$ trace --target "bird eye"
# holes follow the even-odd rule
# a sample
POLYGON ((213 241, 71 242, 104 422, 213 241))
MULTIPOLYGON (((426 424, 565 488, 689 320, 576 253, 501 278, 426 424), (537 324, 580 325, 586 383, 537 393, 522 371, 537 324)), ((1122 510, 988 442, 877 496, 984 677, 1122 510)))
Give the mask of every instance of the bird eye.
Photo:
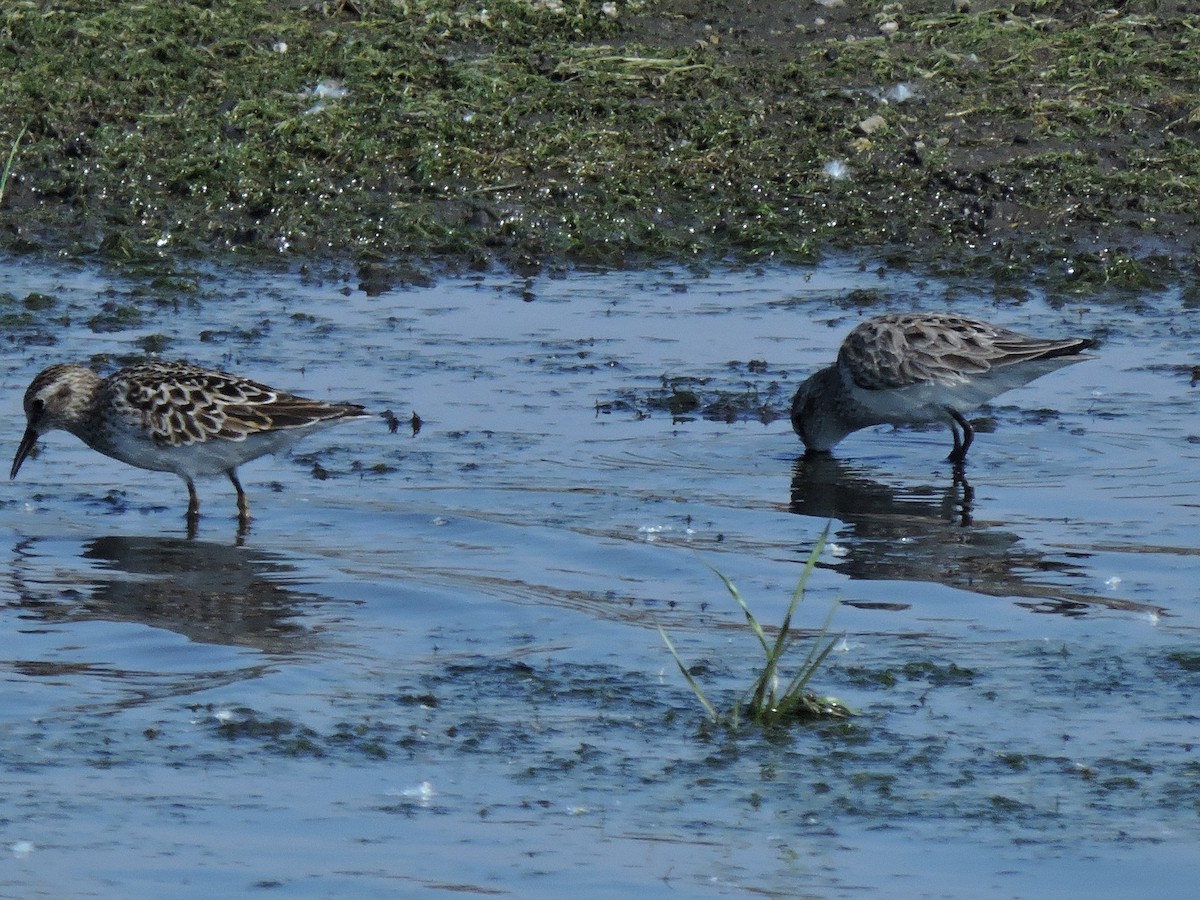
POLYGON ((30 411, 38 416, 44 411, 45 403, 41 398, 35 398, 30 405, 30 411))

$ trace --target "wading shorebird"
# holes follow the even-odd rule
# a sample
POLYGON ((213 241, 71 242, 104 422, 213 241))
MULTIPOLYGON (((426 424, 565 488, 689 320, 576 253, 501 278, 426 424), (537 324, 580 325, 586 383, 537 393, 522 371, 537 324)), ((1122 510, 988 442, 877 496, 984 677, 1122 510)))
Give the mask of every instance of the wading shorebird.
POLYGON ((1052 339, 1031 337, 987 322, 956 315, 933 313, 893 313, 873 317, 856 326, 843 341, 834 364, 815 373, 799 386, 792 403, 791 416, 793 427, 809 451, 829 451, 848 434, 871 425, 945 422, 950 428, 955 445, 948 458, 960 469, 975 433, 963 413, 1004 392, 1071 363, 1091 358, 1080 354, 1097 342, 1082 338, 1052 339))
POLYGON ((35 377, 23 397, 27 426, 15 456, 10 475, 14 479, 41 434, 57 428, 69 432, 96 451, 136 467, 174 473, 186 482, 189 498, 187 521, 193 528, 200 512, 194 482, 195 477, 225 474, 236 489, 239 521, 244 529, 250 520, 247 498, 235 472, 238 465, 288 447, 306 435, 339 422, 369 417, 363 406, 346 403, 328 403, 299 397, 241 377, 180 362, 153 361, 125 367, 104 378, 81 365, 63 364, 49 366, 35 377))

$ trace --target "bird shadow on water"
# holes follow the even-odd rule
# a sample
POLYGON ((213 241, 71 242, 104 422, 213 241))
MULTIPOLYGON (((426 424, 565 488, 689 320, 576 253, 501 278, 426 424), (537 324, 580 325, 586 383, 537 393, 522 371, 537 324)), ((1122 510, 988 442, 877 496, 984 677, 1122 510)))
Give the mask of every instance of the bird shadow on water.
POLYGON ((299 619, 316 598, 287 584, 296 568, 283 557, 262 550, 176 537, 114 535, 85 540, 78 558, 84 565, 76 572, 62 556, 45 557, 38 549, 38 539, 25 539, 16 549, 12 581, 23 618, 52 622, 81 621, 133 622, 174 632, 194 642, 250 648, 278 655, 311 650, 316 640, 299 619))
MULTIPOLYGON (((1099 608, 1164 615, 1163 608, 1119 598, 1105 597, 1074 588, 1071 584, 1089 578, 1088 570, 1063 556, 1053 556, 1026 545, 1019 534, 978 518, 973 489, 960 470, 942 486, 918 485, 898 487, 874 479, 867 467, 848 464, 826 454, 803 454, 794 462, 789 512, 819 519, 833 519, 843 524, 830 540, 837 547, 832 561, 822 564, 854 580, 932 582, 982 595, 1022 598, 1016 603, 1035 612, 1082 616, 1099 608)), ((848 605, 870 608, 906 608, 912 604, 842 601, 848 605)))

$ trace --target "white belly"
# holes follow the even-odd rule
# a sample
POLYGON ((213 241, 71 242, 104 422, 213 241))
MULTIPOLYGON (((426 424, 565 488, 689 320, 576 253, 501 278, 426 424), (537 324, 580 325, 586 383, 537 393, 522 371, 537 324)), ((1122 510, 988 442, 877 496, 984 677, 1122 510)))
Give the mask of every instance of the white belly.
POLYGON ((157 443, 143 436, 125 430, 115 434, 103 445, 93 447, 108 456, 137 467, 158 471, 171 472, 184 477, 224 474, 250 460, 287 448, 313 429, 297 428, 249 435, 245 440, 212 439, 187 445, 171 446, 157 443))

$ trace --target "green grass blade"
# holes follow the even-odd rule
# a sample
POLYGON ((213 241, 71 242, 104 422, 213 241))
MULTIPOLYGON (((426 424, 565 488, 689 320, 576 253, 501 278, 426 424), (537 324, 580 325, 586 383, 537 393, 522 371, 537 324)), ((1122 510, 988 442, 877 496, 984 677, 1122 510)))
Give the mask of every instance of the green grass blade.
POLYGON ((821 641, 827 632, 823 629, 816 639, 810 652, 810 657, 800 669, 789 684, 784 696, 788 697, 797 696, 802 693, 807 684, 826 659, 842 636, 831 637, 818 654, 816 652, 821 646, 821 641))
POLYGON ((832 605, 811 645, 808 653, 799 668, 797 674, 789 684, 784 696, 789 697, 799 694, 832 650, 836 643, 842 636, 833 638, 821 649, 823 640, 828 633, 834 615, 841 602, 835 600, 832 605))
POLYGON ((813 657, 817 653, 821 640, 825 637, 829 630, 834 615, 841 602, 835 599, 821 626, 816 635, 813 643, 810 647, 809 651, 801 665, 801 672, 814 665, 813 657))
MULTIPOLYGON (((769 719, 781 702, 777 697, 785 701, 792 695, 788 689, 779 696, 774 689, 780 661, 794 640, 791 630, 791 620, 804 593, 807 582, 827 541, 830 524, 827 523, 809 555, 793 592, 774 641, 767 642, 764 634, 762 641, 766 658, 763 670, 752 687, 750 705, 759 720, 769 719)), ((747 617, 753 618, 747 609, 747 617)))
POLYGON ((751 720, 759 723, 774 705, 774 691, 770 688, 776 677, 776 669, 768 662, 745 693, 740 704, 748 709, 751 720))
POLYGON ((710 564, 706 564, 722 582, 731 596, 742 610, 749 626, 758 639, 763 648, 764 652, 769 653, 770 641, 765 632, 758 622, 730 579, 710 564))
POLYGON ((719 724, 720 718, 716 710, 706 697, 699 685, 686 667, 666 633, 660 624, 656 623, 659 634, 683 676, 710 718, 715 724, 719 724))
POLYGON ((803 597, 808 580, 827 541, 830 526, 828 522, 809 554, 787 607, 776 638, 774 652, 776 656, 782 655, 789 641, 791 620, 798 605, 803 597))

